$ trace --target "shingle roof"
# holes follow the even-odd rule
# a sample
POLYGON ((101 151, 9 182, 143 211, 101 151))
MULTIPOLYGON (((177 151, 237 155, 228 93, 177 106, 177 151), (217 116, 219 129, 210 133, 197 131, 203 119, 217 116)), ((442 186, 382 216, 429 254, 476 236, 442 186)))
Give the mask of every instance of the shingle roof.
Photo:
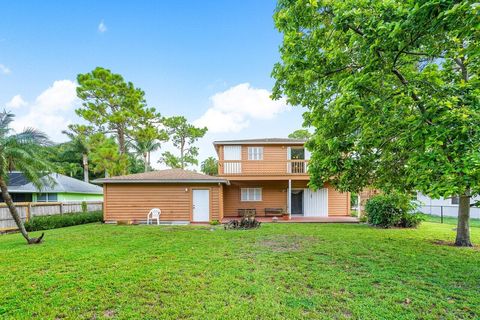
POLYGON ((213 144, 216 145, 243 144, 303 144, 307 141, 303 139, 280 138, 262 138, 260 139, 250 139, 236 140, 214 141, 213 144))
POLYGON ((119 176, 104 178, 93 181, 93 183, 103 184, 104 183, 228 183, 228 180, 221 178, 191 171, 182 169, 165 169, 167 170, 162 170, 119 176))
POLYGON ((100 187, 80 180, 56 173, 52 173, 42 178, 43 185, 40 191, 20 172, 9 172, 8 189, 10 192, 21 193, 34 193, 38 192, 53 193, 70 193, 93 194, 103 194, 103 189, 100 187), (50 183, 51 180, 53 184, 50 183))

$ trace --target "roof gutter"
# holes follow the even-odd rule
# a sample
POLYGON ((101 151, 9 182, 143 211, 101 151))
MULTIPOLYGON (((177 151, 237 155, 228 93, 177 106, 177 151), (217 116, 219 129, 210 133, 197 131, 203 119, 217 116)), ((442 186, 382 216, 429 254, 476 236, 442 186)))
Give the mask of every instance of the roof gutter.
POLYGON ((189 183, 211 184, 216 183, 224 183, 230 185, 229 180, 223 179, 210 180, 198 179, 145 179, 141 180, 141 179, 136 180, 130 179, 113 179, 104 178, 100 179, 97 179, 91 182, 97 184, 114 183, 112 184, 119 183, 128 184, 151 183, 170 183, 174 184, 189 183))

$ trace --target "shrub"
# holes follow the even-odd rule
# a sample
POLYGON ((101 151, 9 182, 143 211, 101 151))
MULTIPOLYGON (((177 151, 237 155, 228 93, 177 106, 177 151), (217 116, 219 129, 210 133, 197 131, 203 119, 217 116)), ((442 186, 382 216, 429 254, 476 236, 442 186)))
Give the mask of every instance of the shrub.
POLYGON ((88 205, 86 201, 82 201, 81 204, 81 209, 83 213, 87 213, 88 211, 88 205))
POLYGON ((261 224, 261 222, 260 222, 254 218, 243 218, 239 221, 237 220, 233 220, 223 225, 225 230, 234 229, 252 229, 259 228, 261 224))
POLYGON ((219 220, 212 220, 210 223, 210 225, 214 225, 212 226, 219 225, 220 224, 219 220))
POLYGON ((35 231, 52 229, 71 226, 83 224, 103 221, 103 214, 100 210, 96 212, 78 213, 44 216, 40 216, 34 217, 29 221, 25 223, 25 228, 29 231, 35 231))
POLYGON ((368 200, 365 207, 366 214, 368 223, 372 225, 386 228, 395 227, 402 227, 409 228, 418 226, 422 219, 420 215, 415 212, 417 205, 411 201, 410 197, 406 195, 397 194, 384 194, 375 196, 368 200))

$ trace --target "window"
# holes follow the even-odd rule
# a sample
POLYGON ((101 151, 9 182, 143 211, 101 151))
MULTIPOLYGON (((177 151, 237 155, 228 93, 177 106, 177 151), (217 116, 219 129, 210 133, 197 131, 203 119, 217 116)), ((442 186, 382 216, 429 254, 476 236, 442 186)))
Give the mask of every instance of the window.
POLYGON ((263 147, 248 147, 248 160, 263 160, 263 147))
POLYGON ((38 194, 37 197, 37 202, 55 202, 59 199, 58 198, 56 193, 44 193, 42 194, 38 194))
POLYGON ((241 201, 262 201, 262 189, 260 188, 241 188, 241 201))
POLYGON ((459 197, 455 196, 456 197, 452 197, 451 200, 451 204, 454 205, 458 205, 459 203, 459 197))
POLYGON ((303 148, 291 148, 291 159, 294 160, 304 160, 305 158, 305 149, 303 148))

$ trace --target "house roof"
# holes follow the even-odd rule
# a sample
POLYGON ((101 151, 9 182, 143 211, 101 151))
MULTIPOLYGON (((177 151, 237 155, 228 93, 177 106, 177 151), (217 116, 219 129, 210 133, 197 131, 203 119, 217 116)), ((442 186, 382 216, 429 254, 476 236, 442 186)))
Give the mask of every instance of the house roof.
POLYGON ((216 145, 228 145, 249 144, 297 144, 301 145, 305 144, 306 140, 302 139, 280 138, 262 138, 258 139, 252 139, 234 140, 214 141, 213 144, 216 145))
POLYGON ((48 193, 68 193, 91 194, 103 194, 103 189, 100 187, 80 180, 56 173, 52 173, 42 178, 42 187, 40 190, 23 175, 23 173, 14 171, 9 173, 8 185, 7 187, 10 193, 35 193, 39 192, 48 193))
POLYGON ((111 177, 94 180, 93 183, 101 184, 108 183, 224 183, 228 184, 230 182, 225 179, 217 177, 182 169, 168 169, 164 170, 161 170, 127 175, 111 177))

